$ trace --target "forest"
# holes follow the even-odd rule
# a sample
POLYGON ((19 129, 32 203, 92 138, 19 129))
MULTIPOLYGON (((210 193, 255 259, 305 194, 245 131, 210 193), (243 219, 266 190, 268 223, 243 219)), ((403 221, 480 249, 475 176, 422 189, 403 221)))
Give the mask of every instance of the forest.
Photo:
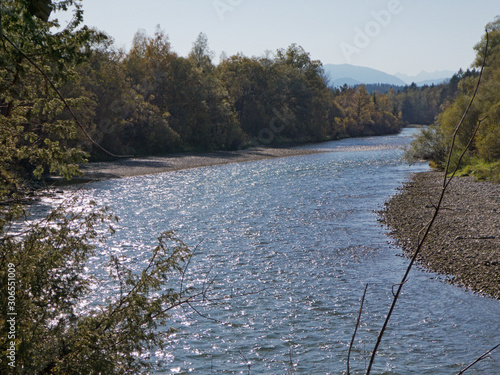
MULTIPOLYGON (((213 64, 214 57, 205 34, 200 34, 187 57, 178 56, 173 50, 164 31, 158 27, 155 35, 149 36, 140 31, 136 34, 130 52, 115 51, 109 38, 101 34, 102 41, 90 48, 88 60, 75 67, 76 81, 65 82, 65 86, 87 94, 86 99, 93 109, 86 119, 93 137, 106 149, 118 154, 137 155, 158 155, 176 152, 197 152, 217 150, 233 150, 258 145, 283 145, 334 140, 342 138, 396 133, 406 124, 431 124, 443 106, 459 94, 458 80, 475 72, 458 72, 448 84, 421 88, 414 85, 384 93, 369 93, 364 85, 334 89, 329 86, 320 61, 315 60, 301 47, 295 44, 260 57, 248 57, 241 54, 229 57, 222 56, 218 65, 213 64)), ((107 156, 87 143, 92 160, 103 160, 107 156)))
POLYGON ((30 57, 30 62, 14 46, 3 41, 0 110, 3 123, 24 124, 8 137, 16 140, 12 147, 33 150, 23 156, 19 153, 8 160, 12 168, 38 177, 61 172, 68 167, 50 157, 53 147, 63 147, 71 168, 86 160, 107 160, 117 155, 163 155, 168 153, 239 149, 257 145, 285 145, 333 140, 348 137, 396 133, 406 124, 431 124, 444 105, 459 93, 458 80, 475 72, 459 73, 446 85, 419 88, 414 85, 385 93, 369 93, 364 85, 334 89, 329 86, 320 61, 315 60, 301 47, 295 44, 260 57, 247 57, 241 54, 229 57, 221 56, 220 62, 216 64, 206 36, 201 32, 187 57, 175 53, 165 32, 159 26, 152 37, 137 31, 130 51, 116 50, 111 38, 102 32, 84 27, 76 23, 57 33, 52 32, 56 21, 26 20, 7 12, 3 17, 3 24, 11 41, 30 57), (68 104, 62 102, 53 88, 57 88, 68 104), (28 21, 32 29, 19 27, 28 21), (39 73, 39 67, 48 74, 45 78, 39 73))
MULTIPOLYGON (((168 319, 170 310, 205 298, 206 290, 172 289, 170 280, 178 281, 190 258, 190 250, 170 232, 160 234, 148 264, 142 273, 134 273, 115 256, 108 261, 109 278, 120 286, 120 295, 87 314, 79 314, 78 304, 90 291, 91 281, 83 275, 86 262, 94 255, 96 245, 110 236, 117 218, 91 201, 78 206, 74 201, 65 202, 38 221, 29 218, 26 208, 46 175, 59 175, 69 179, 79 173, 79 165, 90 160, 105 160, 127 155, 157 155, 190 151, 232 150, 258 145, 284 145, 331 140, 348 137, 396 133, 408 123, 431 124, 410 151, 414 157, 432 160, 440 166, 452 126, 462 112, 477 78, 486 40, 477 45, 478 58, 474 70, 458 73, 447 84, 421 88, 414 85, 385 93, 369 93, 365 86, 330 88, 320 62, 315 60, 301 47, 295 44, 261 57, 223 56, 216 65, 205 34, 200 34, 188 56, 180 56, 174 52, 166 33, 159 27, 152 37, 138 31, 129 51, 117 50, 106 33, 84 26, 81 1, 12 0, 0 3, 0 256, 2 260, 0 299, 0 352, 15 359, 0 362, 0 373, 59 374, 135 374, 149 367, 140 355, 165 343, 171 331, 157 331, 168 319), (63 29, 50 16, 51 12, 72 9, 73 20, 63 29)), ((482 90, 466 124, 470 132, 479 123, 478 135, 467 158, 468 164, 485 173, 499 167, 500 89, 500 24, 498 20, 491 25, 490 46, 482 90)))
MULTIPOLYGON (((119 154, 147 155, 189 151, 234 150, 256 145, 283 145, 323 141, 352 136, 384 134, 399 132, 402 122, 389 103, 381 97, 379 103, 362 88, 345 90, 342 94, 330 88, 323 72, 321 62, 313 60, 301 46, 293 45, 264 57, 247 57, 241 54, 222 58, 219 64, 215 66, 206 35, 200 34, 187 57, 178 56, 173 50, 164 31, 159 28, 152 37, 139 32, 135 35, 132 47, 129 52, 115 51, 106 38, 89 51, 89 60, 76 67, 78 82, 66 82, 73 89, 80 87, 79 92, 86 92, 93 109, 86 123, 91 124, 93 137, 105 148, 119 154)), ((90 151, 94 160, 105 157, 102 153, 90 151)))

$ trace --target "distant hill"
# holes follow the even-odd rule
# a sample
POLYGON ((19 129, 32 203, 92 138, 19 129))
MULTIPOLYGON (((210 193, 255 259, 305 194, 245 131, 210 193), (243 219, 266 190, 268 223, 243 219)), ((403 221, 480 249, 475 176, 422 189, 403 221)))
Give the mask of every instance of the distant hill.
POLYGON ((431 85, 437 85, 446 82, 456 73, 452 71, 422 72, 414 76, 411 76, 399 73, 394 75, 389 74, 382 71, 366 67, 356 66, 348 64, 327 64, 323 67, 327 78, 328 76, 330 86, 335 87, 340 87, 346 84, 349 86, 355 86, 361 84, 380 84, 396 86, 405 86, 414 83, 418 86, 431 85))
POLYGON ((356 86, 362 84, 362 82, 352 78, 346 77, 341 77, 343 78, 339 78, 332 81, 330 81, 330 86, 337 87, 341 87, 345 85, 346 84, 349 86, 356 86))
POLYGON ((340 87, 345 84, 352 86, 362 84, 388 84, 396 86, 405 86, 406 82, 395 76, 372 68, 356 66, 348 64, 327 64, 323 67, 326 75, 329 79, 330 86, 335 87, 340 87))
POLYGON ((423 71, 418 74, 414 76, 410 76, 405 74, 399 73, 395 74, 395 76, 401 79, 407 84, 415 83, 419 86, 428 85, 433 85, 431 84, 437 85, 442 83, 450 79, 456 72, 445 70, 446 71, 427 72, 423 71))

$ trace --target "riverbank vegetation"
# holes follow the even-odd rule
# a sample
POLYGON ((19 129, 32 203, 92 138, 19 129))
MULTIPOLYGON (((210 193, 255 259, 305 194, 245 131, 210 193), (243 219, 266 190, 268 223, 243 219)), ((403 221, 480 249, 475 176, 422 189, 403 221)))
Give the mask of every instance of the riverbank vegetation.
MULTIPOLYGON (((30 217, 25 205, 41 178, 49 174, 60 175, 69 179, 78 173, 78 165, 87 160, 100 160, 121 155, 148 155, 187 151, 230 150, 256 145, 273 145, 330 140, 344 137, 396 133, 406 121, 420 121, 425 98, 433 97, 433 109, 457 93, 446 85, 429 88, 408 87, 407 91, 369 94, 365 87, 331 89, 319 63, 299 46, 293 45, 262 57, 230 56, 215 64, 205 36, 201 33, 188 56, 177 56, 161 28, 152 36, 137 32, 130 51, 118 51, 105 33, 84 27, 80 1, 12 0, 1 3, 0 80, 0 211, 1 303, 0 373, 60 374, 75 373, 135 374, 148 367, 147 351, 162 345, 172 332, 160 328, 173 308, 184 305, 194 308, 197 301, 206 301, 206 282, 199 290, 183 289, 185 267, 189 264, 190 250, 170 233, 161 234, 142 273, 133 273, 120 258, 111 256, 109 262, 103 265, 105 275, 99 280, 85 275, 85 264, 94 254, 95 245, 107 239, 116 218, 89 202, 65 202, 38 221, 30 217), (116 286, 116 295, 99 306, 81 305, 96 286, 106 288, 116 286), (62 29, 50 14, 74 9, 74 18, 62 29)), ((478 156, 496 157, 495 140, 485 133, 478 138, 478 156)), ((497 110, 491 109, 488 121, 498 118, 497 110)), ((483 120, 488 129, 499 131, 495 124, 483 120)), ((491 98, 496 96, 493 84, 491 98)))
POLYGON ((447 83, 437 86, 418 87, 414 85, 385 93, 368 91, 365 86, 334 88, 329 86, 320 61, 315 60, 301 47, 295 44, 260 57, 222 56, 216 65, 205 34, 200 34, 187 57, 179 56, 173 49, 165 32, 159 28, 152 37, 140 31, 135 36, 130 51, 117 50, 109 37, 102 32, 83 27, 82 12, 63 30, 57 28, 57 22, 45 19, 20 17, 14 10, 16 2, 3 10, 2 24, 7 36, 15 45, 22 47, 19 51, 4 39, 2 44, 0 112, 6 146, 3 173, 39 178, 47 174, 59 174, 69 178, 77 172, 76 165, 87 160, 108 160, 119 155, 165 155, 170 153, 241 149, 251 146, 275 146, 324 141, 348 137, 397 133, 407 123, 430 124, 443 106, 459 94, 458 81, 475 72, 460 72, 447 83), (55 87, 67 102, 61 101, 55 87), (30 30, 22 26, 29 23, 30 30))
MULTIPOLYGON (((70 0, 58 2, 40 1, 10 1, 1 3, 0 80, 0 309, 0 374, 138 374, 149 366, 145 358, 151 349, 161 347, 172 332, 167 328, 158 329, 174 308, 184 305, 196 306, 197 300, 204 299, 209 283, 205 284, 195 291, 182 283, 185 266, 191 254, 189 249, 170 232, 159 235, 158 244, 150 250, 148 262, 140 272, 134 273, 121 258, 111 254, 108 261, 103 262, 102 275, 87 275, 86 266, 96 247, 111 235, 116 218, 104 209, 97 208, 94 202, 72 199, 62 202, 52 209, 52 204, 38 206, 47 214, 32 214, 28 203, 33 199, 36 181, 45 173, 58 174, 69 178, 77 172, 77 165, 89 156, 82 139, 89 144, 97 144, 83 124, 91 124, 96 113, 95 94, 83 85, 82 67, 96 55, 93 46, 100 45, 105 38, 102 34, 81 26, 82 14, 79 2, 70 0), (75 7, 73 21, 63 30, 54 33, 55 22, 48 21, 51 11, 65 10, 71 6, 75 7), (103 294, 114 288, 115 292, 96 306, 87 304, 87 299, 92 293, 103 294)), ((129 97, 139 104, 136 112, 158 120, 154 107, 134 97, 129 97)))
MULTIPOLYGON (((350 136, 383 134, 399 132, 402 123, 397 114, 381 100, 379 105, 361 88, 339 93, 331 89, 323 73, 321 62, 313 60, 300 46, 293 45, 262 57, 248 57, 241 54, 222 58, 218 66, 213 63, 213 53, 209 50, 207 36, 200 34, 187 58, 177 55, 170 44, 167 36, 159 27, 152 37, 138 31, 129 52, 115 51, 109 41, 99 44, 92 52, 87 62, 78 67, 82 90, 93 94, 94 117, 90 119, 96 139, 107 149, 123 154, 147 155, 189 151, 235 150, 254 145, 281 145, 330 140, 350 136)), ((93 159, 103 158, 103 153, 91 152, 93 159)))
MULTIPOLYGON (((487 25, 489 43, 488 54, 481 83, 475 100, 463 123, 463 130, 457 135, 456 144, 456 150, 452 156, 451 171, 460 161, 458 175, 471 175, 479 179, 500 182, 500 17, 493 22, 487 25), (468 151, 464 157, 459 161, 459 156, 467 147, 468 151), (472 142, 468 142, 476 131, 477 133, 472 142)), ((460 120, 468 105, 477 85, 478 73, 462 77, 458 83, 460 94, 445 106, 431 127, 424 130, 408 151, 407 156, 409 160, 425 159, 430 161, 431 165, 439 169, 443 169, 447 160, 448 149, 453 137, 455 126, 460 120)), ((475 47, 477 54, 474 67, 478 68, 483 64, 486 44, 486 36, 475 47)))

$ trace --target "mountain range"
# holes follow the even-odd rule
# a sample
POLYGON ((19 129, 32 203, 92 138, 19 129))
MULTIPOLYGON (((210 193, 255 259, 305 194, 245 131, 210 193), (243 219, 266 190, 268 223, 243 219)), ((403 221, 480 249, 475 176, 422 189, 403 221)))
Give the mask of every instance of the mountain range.
POLYGON ((419 86, 437 84, 442 83, 453 76, 453 71, 422 72, 415 76, 411 76, 399 73, 392 75, 376 69, 346 64, 327 64, 323 66, 325 73, 329 80, 330 86, 335 87, 340 87, 344 85, 353 86, 361 84, 388 84, 396 86, 403 86, 408 85, 414 82, 419 86))

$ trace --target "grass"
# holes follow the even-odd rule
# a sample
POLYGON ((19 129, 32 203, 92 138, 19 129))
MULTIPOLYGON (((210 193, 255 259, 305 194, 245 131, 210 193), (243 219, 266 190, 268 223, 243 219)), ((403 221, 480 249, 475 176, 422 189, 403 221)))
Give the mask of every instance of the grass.
POLYGON ((488 162, 482 159, 476 158, 471 158, 470 162, 466 166, 462 168, 457 172, 457 176, 473 176, 476 180, 481 181, 488 181, 498 183, 500 183, 500 161, 488 162))

